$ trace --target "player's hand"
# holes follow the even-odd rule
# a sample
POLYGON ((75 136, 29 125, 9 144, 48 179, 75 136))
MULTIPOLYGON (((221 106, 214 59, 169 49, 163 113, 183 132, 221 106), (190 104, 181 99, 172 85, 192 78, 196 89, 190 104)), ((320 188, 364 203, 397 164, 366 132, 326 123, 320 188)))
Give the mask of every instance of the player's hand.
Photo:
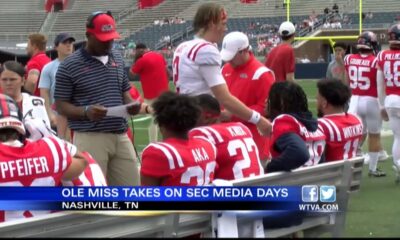
POLYGON ((220 115, 220 121, 223 122, 227 122, 231 121, 232 116, 231 112, 227 111, 228 110, 223 110, 220 115))
POLYGON ((133 102, 132 104, 128 105, 126 109, 127 109, 127 111, 130 115, 134 115, 138 114, 141 108, 141 103, 139 102, 133 102))
POLYGON ((271 134, 272 129, 272 125, 266 118, 262 117, 261 118, 257 124, 256 125, 258 130, 262 136, 267 136, 271 134))
POLYGON ((384 121, 388 121, 389 119, 387 112, 385 108, 382 108, 381 111, 381 116, 384 121))
POLYGON ((342 65, 344 65, 344 53, 342 54, 343 53, 339 53, 335 55, 336 62, 342 65))
POLYGON ((105 106, 97 105, 90 105, 88 109, 86 114, 87 114, 88 119, 92 121, 99 121, 105 117, 107 113, 107 108, 103 107, 105 106))

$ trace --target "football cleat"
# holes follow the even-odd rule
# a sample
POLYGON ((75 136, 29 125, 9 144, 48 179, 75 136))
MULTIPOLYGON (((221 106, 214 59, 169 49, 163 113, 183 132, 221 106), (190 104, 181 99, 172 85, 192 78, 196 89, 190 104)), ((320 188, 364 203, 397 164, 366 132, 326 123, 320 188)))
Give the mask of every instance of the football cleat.
POLYGON ((387 174, 378 168, 374 171, 372 171, 370 170, 368 174, 369 177, 385 177, 386 175, 387 174))

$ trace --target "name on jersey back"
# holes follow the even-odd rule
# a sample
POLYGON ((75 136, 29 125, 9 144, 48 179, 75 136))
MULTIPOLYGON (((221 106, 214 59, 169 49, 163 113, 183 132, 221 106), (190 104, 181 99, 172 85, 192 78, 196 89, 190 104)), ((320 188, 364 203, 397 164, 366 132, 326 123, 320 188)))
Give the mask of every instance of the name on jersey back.
POLYGON ((49 168, 47 159, 43 156, 39 157, 25 158, 9 161, 0 162, 0 170, 1 178, 4 179, 10 178, 28 176, 49 173, 49 168))

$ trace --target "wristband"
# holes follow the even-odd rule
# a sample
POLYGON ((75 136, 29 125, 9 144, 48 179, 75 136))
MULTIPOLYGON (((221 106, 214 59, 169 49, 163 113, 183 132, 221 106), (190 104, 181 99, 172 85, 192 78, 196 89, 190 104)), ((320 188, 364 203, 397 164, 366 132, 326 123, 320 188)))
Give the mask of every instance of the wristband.
POLYGON ((84 117, 87 118, 88 116, 87 117, 87 112, 90 106, 88 105, 89 106, 84 106, 84 117))
POLYGON ((253 110, 252 113, 252 115, 251 118, 247 121, 254 124, 256 124, 260 121, 261 117, 261 114, 253 110))

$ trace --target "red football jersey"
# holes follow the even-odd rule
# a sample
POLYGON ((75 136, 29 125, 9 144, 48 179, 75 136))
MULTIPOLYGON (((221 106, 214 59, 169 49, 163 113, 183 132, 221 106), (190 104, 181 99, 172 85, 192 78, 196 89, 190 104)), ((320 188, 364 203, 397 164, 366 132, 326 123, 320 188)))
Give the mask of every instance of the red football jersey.
POLYGON ((349 84, 353 95, 377 97, 377 82, 376 78, 377 74, 377 59, 374 55, 350 54, 344 58, 345 67, 347 74, 349 78, 349 84))
POLYGON ((82 152, 82 154, 85 154, 89 164, 86 168, 84 172, 77 178, 71 181, 64 181, 62 182, 63 186, 107 186, 107 183, 104 175, 99 165, 96 161, 90 154, 86 152, 82 152))
POLYGON ((162 142, 152 143, 147 146, 144 150, 142 156, 141 174, 151 177, 160 178, 162 179, 161 186, 201 186, 209 184, 214 180, 214 173, 217 166, 216 160, 216 150, 214 145, 206 139, 193 139, 185 140, 173 138, 168 138, 162 142))
POLYGON ((386 50, 382 51, 377 55, 378 63, 379 68, 383 71, 385 77, 386 89, 386 95, 390 95, 392 94, 396 95, 400 95, 400 50, 386 50))
POLYGON ((250 130, 242 123, 237 122, 235 123, 223 123, 192 129, 189 134, 190 138, 205 137, 215 144, 217 151, 217 158, 218 168, 215 173, 215 178, 230 180, 259 175, 263 173, 263 169, 260 163, 259 152, 250 130))
POLYGON ((363 125, 361 120, 355 115, 348 113, 343 113, 341 114, 335 114, 327 115, 322 118, 318 119, 319 123, 319 127, 321 131, 325 134, 326 138, 326 151, 325 156, 327 162, 332 161, 336 161, 346 159, 350 159, 356 156, 356 152, 362 137, 363 133, 363 125))
POLYGON ((272 132, 271 139, 271 149, 270 149, 272 157, 276 157, 281 154, 274 149, 275 142, 283 135, 289 133, 294 133, 300 136, 304 141, 306 145, 309 150, 310 158, 305 164, 304 166, 312 166, 318 164, 324 151, 326 142, 325 141, 325 136, 321 130, 319 129, 313 132, 308 131, 306 127, 302 123, 292 116, 287 114, 282 114, 275 118, 273 122, 272 132))
MULTIPOLYGON (((25 141, 23 146, 19 147, 0 144, 0 186, 26 187, 31 186, 60 186, 62 176, 66 169, 70 166, 72 159, 65 144, 56 138, 43 138, 35 142, 25 141)), ((0 222, 13 220, 21 218, 25 218, 50 213, 49 211, 4 211, 0 213, 0 222)))

